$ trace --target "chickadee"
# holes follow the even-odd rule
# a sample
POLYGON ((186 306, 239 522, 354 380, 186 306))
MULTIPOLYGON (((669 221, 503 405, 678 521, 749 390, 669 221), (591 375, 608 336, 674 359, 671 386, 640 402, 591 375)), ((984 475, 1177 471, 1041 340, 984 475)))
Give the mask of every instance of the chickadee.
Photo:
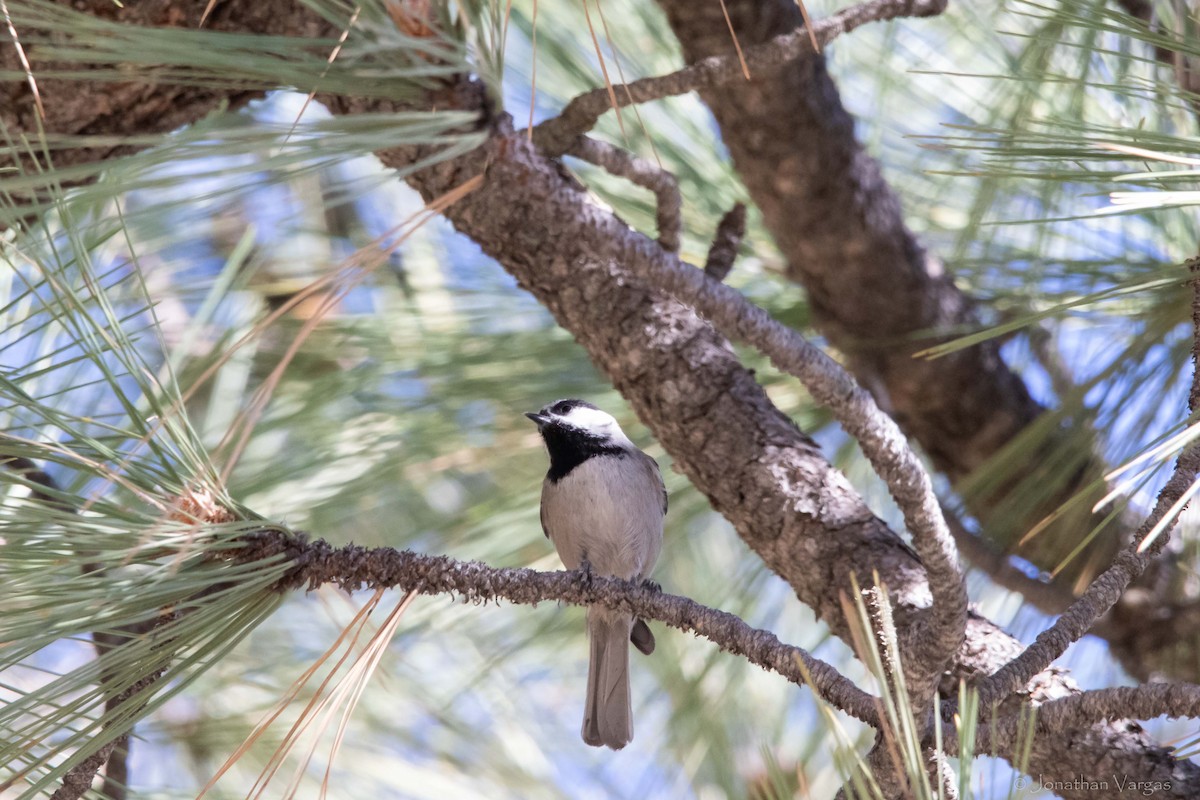
MULTIPOLYGON (((541 524, 567 569, 589 569, 595 574, 639 581, 652 571, 661 549, 667 494, 657 463, 628 440, 613 417, 584 400, 568 399, 549 404, 536 413, 525 414, 537 425, 549 453, 550 467, 543 484, 541 503, 541 524)), ((587 690, 582 736, 586 744, 620 749, 633 738, 630 692, 628 640, 647 656, 654 650, 654 638, 644 621, 622 612, 592 605, 587 612, 590 653, 587 690)))

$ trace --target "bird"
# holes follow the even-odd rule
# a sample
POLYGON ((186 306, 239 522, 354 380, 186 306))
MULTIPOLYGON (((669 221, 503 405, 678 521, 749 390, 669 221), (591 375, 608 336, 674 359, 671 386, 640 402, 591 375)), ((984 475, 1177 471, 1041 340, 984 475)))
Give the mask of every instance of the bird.
MULTIPOLYGON (((615 418, 589 402, 563 398, 525 415, 536 424, 551 461, 542 486, 540 514, 542 527, 566 568, 633 581, 645 581, 657 562, 662 543, 664 519, 669 501, 657 462, 639 449, 623 432, 615 418)), ((629 641, 647 656, 655 649, 654 637, 644 620, 595 604, 587 609, 587 624, 590 652, 582 737, 586 744, 620 750, 634 738, 629 672, 629 641)))

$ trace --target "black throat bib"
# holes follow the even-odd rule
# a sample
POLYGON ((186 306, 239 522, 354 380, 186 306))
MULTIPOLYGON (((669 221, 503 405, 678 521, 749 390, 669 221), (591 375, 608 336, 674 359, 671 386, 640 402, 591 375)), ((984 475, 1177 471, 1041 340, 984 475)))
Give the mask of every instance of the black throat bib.
POLYGON ((550 466, 547 476, 551 483, 556 483, 569 474, 577 467, 594 456, 607 456, 624 457, 626 453, 625 449, 615 445, 598 436, 551 421, 542 427, 541 434, 546 444, 550 460, 550 466))

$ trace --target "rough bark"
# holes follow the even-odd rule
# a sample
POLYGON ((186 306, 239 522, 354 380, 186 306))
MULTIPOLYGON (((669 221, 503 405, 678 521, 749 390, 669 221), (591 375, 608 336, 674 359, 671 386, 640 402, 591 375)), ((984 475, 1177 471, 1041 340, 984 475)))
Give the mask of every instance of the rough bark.
MULTIPOLYGON (((844 107, 820 55, 797 60, 782 70, 700 93, 716 117, 736 168, 787 261, 786 275, 805 286, 817 326, 843 354, 859 379, 930 456, 937 468, 958 484, 982 466, 1042 412, 1021 379, 1004 364, 994 341, 935 360, 914 359, 912 354, 937 342, 929 334, 978 326, 973 301, 958 289, 944 263, 921 245, 905 225, 898 199, 884 180, 877 164, 854 138, 854 122, 844 107)), ((1097 461, 1062 486, 1046 503, 1015 515, 1002 490, 968 497, 971 511, 983 522, 989 539, 1050 571, 1091 528, 1075 516, 1019 549, 1015 540, 1102 469, 1097 461)), ((659 0, 689 62, 732 51, 733 44, 719 4, 698 4, 684 0, 659 0)), ((750 47, 797 28, 803 21, 794 0, 729 0, 725 3, 742 47, 750 47)), ((1115 553, 1118 537, 1112 533, 1100 539, 1064 578, 1070 580, 1104 567, 1115 553)), ((1047 453, 1057 445, 1052 440, 1043 447, 1047 453)))
MULTIPOLYGON (((873 514, 841 473, 831 467, 813 442, 773 406, 725 341, 688 308, 644 286, 632 264, 652 268, 664 254, 660 247, 591 202, 554 162, 543 158, 501 118, 493 123, 489 143, 483 150, 416 174, 410 182, 429 200, 481 175, 480 186, 447 211, 447 217, 532 292, 578 340, 673 456, 676 465, 733 525, 748 545, 842 636, 847 632, 838 597, 853 575, 867 585, 875 569, 890 588, 899 626, 912 626, 929 601, 923 570, 903 541, 873 514)), ((1180 797, 1200 795, 1200 771, 1189 762, 1178 762, 1130 723, 1102 723, 1092 728, 1038 742, 1030 769, 1036 774, 1069 776, 1118 772, 1171 783, 1180 797)), ((88 103, 79 102, 68 84, 53 92, 43 83, 43 100, 71 107, 52 118, 73 130, 126 131, 133 112, 169 102, 174 125, 201 117, 229 96, 161 86, 140 86, 136 92, 126 85, 89 85, 88 103), (137 107, 126 114, 120 102, 137 107)), ((217 5, 209 27, 236 31, 320 30, 299 4, 279 2, 217 5)), ((951 690, 955 680, 992 672, 1020 650, 1020 644, 986 620, 972 616, 956 670, 943 681, 951 690)), ((187 24, 198 12, 197 4, 185 4, 177 13, 170 2, 159 0, 118 9, 96 2, 129 24, 187 24)), ((1066 674, 1052 668, 1038 676, 1024 692, 1024 700, 1037 702, 1078 692, 1066 674)), ((383 101, 336 97, 325 100, 336 113, 397 110, 383 101)), ((487 101, 480 86, 463 80, 453 102, 460 108, 484 108, 487 101)), ((418 154, 408 150, 378 153, 388 165, 409 165, 418 154)), ((22 132, 31 118, 4 105, 5 123, 22 132)), ((150 115, 136 114, 145 122, 141 132, 164 129, 150 115)))
MULTIPOLYGON (((580 342, 674 458, 676 466, 736 528, 741 538, 841 636, 849 638, 838 600, 853 575, 861 582, 875 570, 891 591, 900 627, 912 626, 929 600, 922 568, 900 539, 872 514, 841 473, 830 466, 813 443, 777 410, 725 342, 684 306, 644 288, 627 264, 654 263, 656 243, 630 230, 610 214, 597 208, 518 136, 505 138, 505 159, 492 162, 486 183, 445 214, 529 289, 580 342)), ((1189 762, 1178 762, 1130 722, 1103 723, 1058 740, 1048 737, 1035 743, 1031 764, 1035 775, 1147 774, 1178 788, 1180 798, 1200 790, 1200 770, 1189 762)), ((991 673, 1020 652, 1020 644, 983 618, 971 617, 955 673, 942 684, 952 694, 955 680, 991 673)), ((477 173, 460 160, 420 174, 411 182, 430 200, 477 173)), ((1052 668, 1035 679, 1024 695, 1035 703, 1079 691, 1064 673, 1052 668)), ((380 153, 386 164, 408 164, 411 153, 380 153)), ((345 110, 363 110, 356 102, 334 102, 345 110)), ((1089 792, 1066 792, 1063 797, 1089 797, 1089 792)))
MULTIPOLYGON (((913 353, 927 347, 979 322, 972 299, 959 290, 945 264, 922 246, 904 223, 899 201, 883 179, 878 165, 854 138, 854 125, 820 56, 810 56, 777 71, 700 93, 716 118, 737 170, 787 261, 786 274, 806 288, 817 326, 846 357, 848 367, 959 489, 967 487, 973 474, 1046 412, 1031 396, 1022 379, 1003 364, 996 343, 985 343, 937 360, 913 359, 913 353)), ((1080 437, 1077 428, 1088 421, 1070 416, 1051 426, 1014 476, 989 492, 966 491, 963 498, 995 548, 1023 556, 1044 569, 1052 570, 1105 515, 1089 512, 1104 491, 1105 463, 1094 451, 1091 431, 1080 437), (1023 546, 1016 541, 1080 489, 1089 496, 1023 546), (1026 475, 1046 483, 1040 503, 1017 505, 1010 494, 1026 475)), ((1143 605, 1132 609, 1122 601, 1107 620, 1103 630, 1121 664, 1141 679, 1156 674, 1198 680, 1197 658, 1181 655, 1173 607, 1191 604, 1164 594, 1175 582, 1169 566, 1157 564, 1137 595, 1162 606, 1150 620, 1143 605)), ((690 64, 707 56, 733 54, 733 44, 719 4, 696 4, 681 0, 659 0, 690 64)), ((730 16, 743 49, 794 29, 803 22, 794 0, 726 0, 730 16)), ((1077 593, 1112 560, 1133 527, 1126 517, 1106 529, 1058 579, 1067 591, 1077 593)), ((1055 614, 1063 609, 1057 604, 1043 609, 1055 614)))
MULTIPOLYGON (((18 31, 24 50, 31 63, 45 113, 44 130, 57 134, 117 136, 171 131, 192 122, 225 101, 235 108, 262 94, 245 92, 217 93, 205 89, 165 83, 133 81, 110 83, 89 91, 91 84, 70 80, 58 80, 37 76, 53 66, 38 57, 38 38, 35 31, 18 31)), ((337 32, 313 14, 296 15, 292 3, 271 2, 251 3, 229 19, 224 12, 228 4, 219 0, 205 25, 212 30, 250 30, 265 35, 296 36, 337 36, 337 32)), ((198 27, 206 3, 154 1, 134 4, 136 8, 124 8, 110 0, 75 0, 65 5, 108 21, 149 26, 198 27)), ((27 80, 0 81, 0 122, 11 133, 35 134, 39 129, 32 87, 27 80)), ((53 164, 58 168, 93 162, 132 152, 134 148, 115 142, 102 146, 57 151, 53 164)), ((6 71, 23 69, 6 30, 0 52, 0 63, 6 71)))

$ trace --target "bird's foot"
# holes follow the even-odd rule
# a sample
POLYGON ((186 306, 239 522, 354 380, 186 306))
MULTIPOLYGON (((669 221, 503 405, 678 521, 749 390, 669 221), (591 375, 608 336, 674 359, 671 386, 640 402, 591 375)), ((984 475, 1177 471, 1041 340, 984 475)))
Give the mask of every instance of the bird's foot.
POLYGON ((585 556, 580 562, 578 570, 581 584, 585 589, 590 589, 593 584, 594 575, 591 564, 585 556))

